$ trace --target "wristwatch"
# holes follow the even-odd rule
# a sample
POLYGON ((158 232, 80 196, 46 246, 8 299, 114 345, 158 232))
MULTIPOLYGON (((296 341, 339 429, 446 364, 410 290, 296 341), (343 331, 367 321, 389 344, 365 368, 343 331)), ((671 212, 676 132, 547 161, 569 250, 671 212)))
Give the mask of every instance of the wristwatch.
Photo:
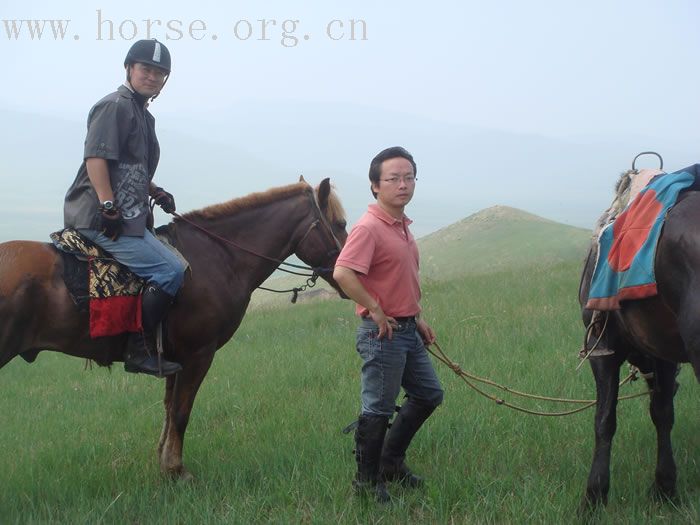
POLYGON ((110 200, 107 200, 101 203, 103 204, 101 205, 102 209, 106 211, 110 211, 114 209, 114 202, 110 200))

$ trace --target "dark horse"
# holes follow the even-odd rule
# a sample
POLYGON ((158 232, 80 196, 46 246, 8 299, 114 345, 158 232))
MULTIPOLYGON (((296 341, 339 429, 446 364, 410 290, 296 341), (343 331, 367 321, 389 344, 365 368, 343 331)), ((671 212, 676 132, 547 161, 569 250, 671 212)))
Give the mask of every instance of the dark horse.
MULTIPOLYGON (((191 268, 168 316, 164 333, 165 356, 182 364, 182 371, 166 379, 165 398, 165 420, 158 447, 160 465, 163 472, 176 477, 190 477, 182 462, 183 440, 195 397, 218 349, 230 339, 241 323, 253 291, 275 271, 280 261, 295 253, 304 263, 318 269, 320 275, 339 291, 332 277, 332 267, 347 236, 344 212, 327 178, 315 190, 301 179, 299 183, 271 190, 188 213, 159 229, 186 258, 191 268), (205 228, 212 236, 195 226, 205 228)), ((126 336, 89 339, 87 314, 79 313, 63 283, 61 258, 50 244, 28 241, 11 241, 0 245, 0 368, 20 353, 32 355, 44 349, 92 359, 103 366, 122 360, 126 336)))
MULTIPOLYGON (((650 414, 657 433, 657 463, 652 493, 663 498, 672 498, 676 492, 676 467, 673 456, 671 432, 674 421, 673 401, 677 385, 675 380, 679 363, 690 363, 698 380, 700 378, 700 264, 700 191, 683 192, 677 203, 669 212, 658 243, 655 258, 655 272, 659 295, 644 299, 623 302, 620 310, 611 311, 602 340, 614 353, 589 358, 596 383, 597 401, 595 420, 595 446, 592 465, 588 479, 585 500, 587 504, 607 503, 610 479, 610 461, 612 442, 616 429, 616 410, 620 367, 626 360, 644 372, 654 374, 646 380, 651 390, 650 414)), ((579 300, 583 309, 583 319, 586 326, 590 323, 593 311, 585 309, 598 248, 594 246, 589 253, 584 269, 579 290, 579 300)))

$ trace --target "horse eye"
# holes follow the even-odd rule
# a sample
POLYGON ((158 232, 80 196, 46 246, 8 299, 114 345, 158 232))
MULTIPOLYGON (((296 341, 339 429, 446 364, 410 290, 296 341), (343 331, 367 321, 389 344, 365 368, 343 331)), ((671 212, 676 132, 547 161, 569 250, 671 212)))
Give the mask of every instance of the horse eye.
POLYGON ((338 221, 337 220, 336 225, 339 229, 345 229, 347 225, 346 221, 338 221))

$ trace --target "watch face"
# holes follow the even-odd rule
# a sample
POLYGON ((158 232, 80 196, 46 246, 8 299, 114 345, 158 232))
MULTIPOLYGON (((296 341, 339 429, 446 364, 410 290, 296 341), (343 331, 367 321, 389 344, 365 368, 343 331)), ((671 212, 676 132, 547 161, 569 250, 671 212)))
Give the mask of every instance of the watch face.
POLYGON ((103 208, 108 211, 113 209, 114 207, 114 203, 111 201, 106 201, 102 203, 103 208))

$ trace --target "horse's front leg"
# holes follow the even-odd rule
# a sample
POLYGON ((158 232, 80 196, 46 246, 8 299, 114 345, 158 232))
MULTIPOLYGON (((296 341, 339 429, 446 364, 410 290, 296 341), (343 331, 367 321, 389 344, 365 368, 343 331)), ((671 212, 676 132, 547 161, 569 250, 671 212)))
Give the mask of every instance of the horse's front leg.
POLYGON ((161 438, 160 458, 161 471, 169 476, 185 480, 191 479, 191 475, 184 467, 182 459, 184 436, 196 394, 212 362, 214 355, 214 350, 210 352, 198 352, 193 359, 183 362, 183 370, 176 374, 170 400, 169 406, 167 406, 167 392, 166 396, 166 420, 161 438))
POLYGON ((673 498, 676 493, 676 484, 677 472, 672 450, 671 433, 674 421, 674 407, 673 400, 676 388, 677 365, 668 361, 656 360, 654 379, 648 380, 652 389, 650 404, 650 414, 657 431, 657 463, 655 475, 655 482, 652 488, 652 494, 659 497, 669 499, 673 498))
POLYGON ((623 360, 616 354, 607 356, 595 357, 590 359, 592 369, 596 383, 597 400, 595 418, 595 446, 592 465, 588 478, 584 506, 596 506, 600 504, 607 504, 610 481, 610 462, 612 442, 616 429, 616 409, 619 386, 619 370, 623 360))

